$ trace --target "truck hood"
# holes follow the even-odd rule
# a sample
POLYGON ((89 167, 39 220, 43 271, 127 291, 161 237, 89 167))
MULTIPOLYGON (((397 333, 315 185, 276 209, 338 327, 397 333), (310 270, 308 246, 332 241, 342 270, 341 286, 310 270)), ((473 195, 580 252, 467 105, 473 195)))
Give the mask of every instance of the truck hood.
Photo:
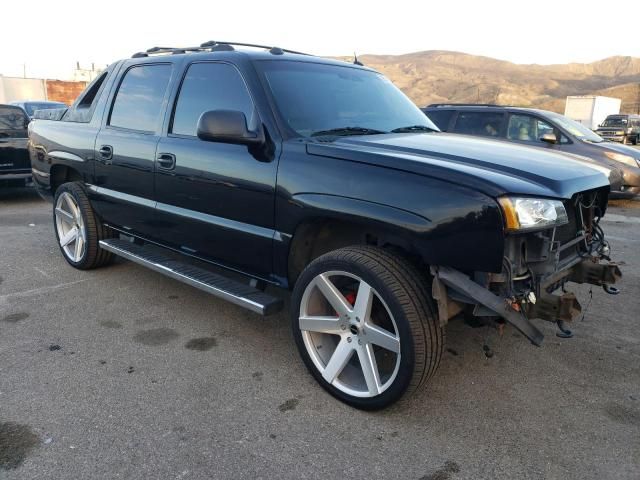
POLYGON ((515 194, 569 199, 577 192, 608 186, 609 182, 602 169, 594 169, 584 162, 566 155, 537 148, 517 145, 510 143, 457 134, 437 133, 405 133, 376 135, 340 137, 332 141, 311 141, 306 145, 309 154, 336 158, 407 171, 470 187, 494 197, 506 194, 515 194))

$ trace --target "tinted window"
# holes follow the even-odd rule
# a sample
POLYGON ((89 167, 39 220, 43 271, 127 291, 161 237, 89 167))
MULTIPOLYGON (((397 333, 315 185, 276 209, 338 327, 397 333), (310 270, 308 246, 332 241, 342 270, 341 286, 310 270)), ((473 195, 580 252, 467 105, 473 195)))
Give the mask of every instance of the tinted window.
POLYGON ((8 136, 14 136, 15 133, 25 130, 28 120, 24 112, 21 108, 16 107, 0 106, 0 138, 8 136))
POLYGON ((243 80, 236 68, 230 65, 221 63, 197 63, 190 66, 183 82, 176 105, 171 132, 175 134, 195 136, 199 117, 204 111, 219 110, 234 110, 244 112, 250 129, 253 124, 254 107, 250 96, 243 80))
POLYGON ((455 133, 460 133, 474 135, 495 137, 499 136, 502 122, 504 114, 500 112, 459 112, 454 129, 455 133))
POLYGON ((329 130, 350 127, 365 128, 387 132, 397 128, 419 126, 436 130, 435 126, 419 108, 385 77, 373 71, 345 66, 302 62, 280 61, 265 61, 260 62, 282 119, 300 136, 310 136, 329 130))
POLYGON ((147 65, 133 67, 127 72, 120 86, 113 105, 109 124, 118 127, 151 132, 155 131, 161 113, 162 103, 171 73, 171 65, 147 65))
POLYGON ((425 112, 428 117, 431 121, 435 123, 440 130, 445 131, 448 129, 449 123, 454 113, 454 110, 439 110, 429 110, 425 112))

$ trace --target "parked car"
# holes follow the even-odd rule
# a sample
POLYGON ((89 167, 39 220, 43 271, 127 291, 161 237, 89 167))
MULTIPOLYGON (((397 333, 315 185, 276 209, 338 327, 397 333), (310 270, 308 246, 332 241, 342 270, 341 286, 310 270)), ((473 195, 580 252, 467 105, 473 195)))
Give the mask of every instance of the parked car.
POLYGON ((458 104, 434 104, 422 109, 425 114, 443 131, 491 138, 566 153, 578 155, 618 172, 611 177, 612 193, 624 196, 640 194, 640 150, 606 141, 601 137, 581 124, 558 113, 537 109, 488 105, 458 104))
POLYGON ((582 162, 568 160, 554 153, 506 143, 438 133, 434 124, 384 76, 366 67, 274 48, 239 50, 237 45, 208 42, 190 49, 153 49, 115 63, 96 79, 59 121, 41 119, 30 123, 30 154, 37 187, 44 197, 52 199, 54 231, 64 259, 78 270, 103 266, 116 254, 263 315, 282 310, 282 299, 264 288, 268 285, 292 290, 290 314, 294 338, 304 362, 321 386, 344 402, 362 409, 383 408, 426 383, 438 369, 445 343, 445 324, 459 312, 505 319, 538 346, 544 336, 531 320, 537 318, 563 323, 577 316, 576 296, 563 291, 569 281, 604 285, 615 282, 621 274, 617 265, 608 261, 609 250, 599 221, 606 212, 609 187, 606 175, 582 162), (213 272, 212 264, 245 275, 244 283, 213 272))
POLYGON ((608 116, 601 125, 599 125, 596 132, 603 138, 607 140, 618 142, 625 144, 631 143, 636 146, 640 139, 640 115, 617 114, 608 116))
POLYGON ((32 101, 24 100, 22 101, 18 101, 10 102, 11 105, 19 106, 25 110, 31 120, 34 116, 35 112, 41 110, 66 109, 67 105, 61 102, 47 101, 32 101))
POLYGON ((27 147, 28 138, 27 133, 27 127, 29 120, 26 113, 22 108, 15 106, 2 104, 0 107, 0 186, 23 186, 31 180, 31 168, 29 154, 27 147))

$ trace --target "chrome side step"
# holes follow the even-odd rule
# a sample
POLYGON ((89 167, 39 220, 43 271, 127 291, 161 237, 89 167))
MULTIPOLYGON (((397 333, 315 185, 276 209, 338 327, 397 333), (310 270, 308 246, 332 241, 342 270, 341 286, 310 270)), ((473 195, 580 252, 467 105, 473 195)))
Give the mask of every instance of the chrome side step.
POLYGON ((120 239, 107 239, 99 242, 101 248, 172 278, 200 289, 204 291, 259 314, 266 316, 280 311, 283 306, 283 301, 251 286, 199 267, 187 264, 151 249, 120 239))

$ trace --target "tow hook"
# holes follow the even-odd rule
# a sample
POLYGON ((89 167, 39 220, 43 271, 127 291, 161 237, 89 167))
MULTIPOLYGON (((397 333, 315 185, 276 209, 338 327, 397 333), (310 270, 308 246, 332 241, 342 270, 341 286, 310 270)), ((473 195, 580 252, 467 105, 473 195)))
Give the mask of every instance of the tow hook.
POLYGON ((614 286, 612 286, 608 284, 603 284, 603 290, 607 293, 611 295, 618 295, 621 291, 620 289, 614 286))

